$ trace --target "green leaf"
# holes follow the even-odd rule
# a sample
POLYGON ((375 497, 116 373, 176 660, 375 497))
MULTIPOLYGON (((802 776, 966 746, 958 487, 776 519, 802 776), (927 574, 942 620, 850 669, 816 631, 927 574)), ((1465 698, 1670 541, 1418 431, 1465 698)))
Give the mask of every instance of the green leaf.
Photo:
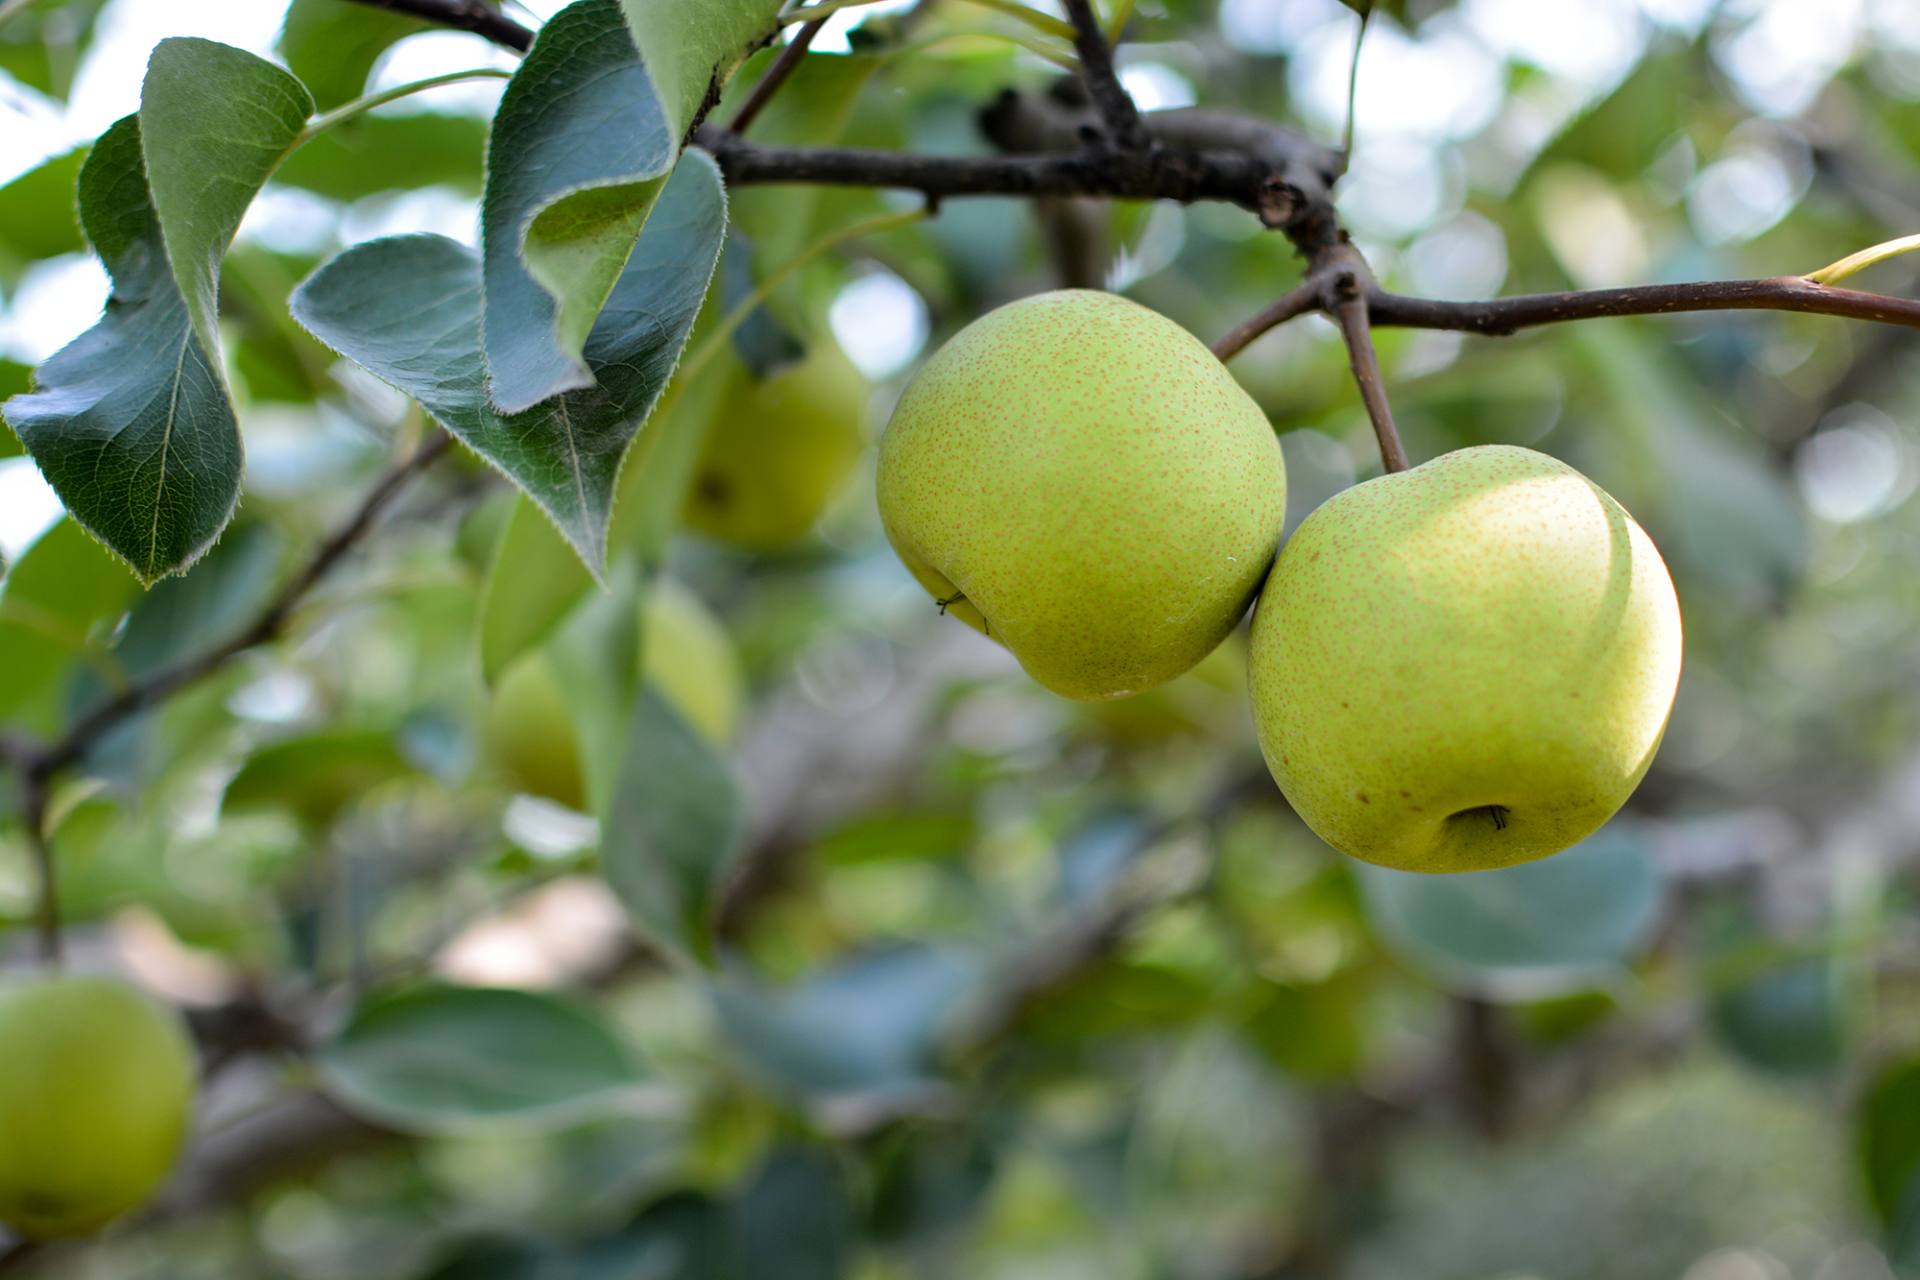
POLYGON ((1617 973, 1643 939, 1654 918, 1660 898, 1660 880, 1640 837, 1617 827, 1602 832, 1559 855, 1515 867, 1442 876, 1403 872, 1357 863, 1366 912, 1384 941, 1412 962, 1462 989, 1499 998, 1534 998, 1593 985, 1617 973))
POLYGON ((76 186, 88 148, 79 147, 51 159, 0 187, 0 283, 15 284, 27 266, 40 260, 85 249, 76 206, 76 186))
MULTIPOLYGON (((731 337, 734 352, 756 378, 765 378, 805 356, 805 347, 799 338, 777 320, 765 305, 755 306, 731 337)), ((731 312, 752 294, 757 284, 752 264, 753 248, 736 229, 730 233, 721 264, 722 297, 727 311, 731 312)))
POLYGON ((427 986, 363 1002, 337 1037, 316 1060, 323 1087, 344 1107, 377 1123, 407 1132, 439 1135, 504 1124, 520 1128, 558 1128, 629 1107, 645 1079, 623 1043, 594 1013, 570 1003, 526 991, 427 986))
POLYGON ((479 646, 484 679, 491 685, 518 657, 544 642, 558 624, 589 591, 594 582, 576 554, 545 515, 523 496, 515 504, 488 571, 480 608, 479 646))
POLYGON ((279 809, 295 814, 310 830, 325 830, 340 812, 378 785, 416 772, 390 732, 370 729, 330 728, 274 742, 253 752, 227 786, 222 803, 223 813, 234 814, 279 809))
POLYGON ((242 466, 240 435, 219 363, 218 276, 220 260, 252 197, 297 136, 310 106, 303 88, 282 70, 241 51, 206 40, 174 39, 156 47, 143 85, 141 113, 118 122, 99 140, 80 171, 80 208, 85 230, 113 279, 114 291, 102 321, 42 365, 36 390, 0 407, 70 512, 148 583, 193 564, 227 523, 238 500, 242 466))
POLYGON ((115 282, 104 319, 40 366, 35 392, 11 398, 0 409, 71 514, 149 583, 190 564, 212 544, 237 504, 242 465, 240 440, 231 404, 208 355, 194 334, 184 301, 169 278, 158 224, 144 186, 137 117, 127 117, 103 135, 88 158, 81 175, 82 208, 90 236, 115 282))
POLYGON ((772 34, 783 0, 620 0, 627 22, 660 102, 669 135, 678 143, 689 133, 710 101, 716 100, 732 72, 756 43, 772 34))
POLYGON ((414 398, 452 433, 503 471, 545 512, 594 575, 603 569, 616 480, 623 456, 661 394, 699 309, 724 236, 725 201, 716 167, 702 156, 678 168, 584 349, 598 382, 518 415, 500 415, 488 401, 481 348, 481 263, 469 249, 437 236, 402 236, 357 245, 329 261, 295 291, 292 312, 320 340, 414 398))
POLYGON ((18 82, 62 101, 69 93, 80 62, 92 38, 106 0, 36 0, 28 10, 12 12, 0 28, 0 70, 18 82))
POLYGON ((590 812, 605 816, 614 802, 621 777, 641 681, 641 605, 643 582, 638 566, 628 559, 617 566, 605 591, 593 596, 567 618, 547 647, 579 750, 585 794, 590 812))
POLYGON ((854 1207, 845 1169, 831 1152, 821 1148, 788 1143, 774 1149, 739 1192, 732 1208, 740 1276, 778 1276, 782 1280, 840 1280, 849 1274, 855 1234, 854 1207))
POLYGON ((73 675, 84 661, 107 661, 104 636, 124 613, 136 586, 114 558, 71 519, 58 521, 27 549, 0 587, 0 721, 36 732, 51 732, 64 723, 65 700, 73 675))
POLYGON ((1710 1024, 1720 1041, 1746 1061, 1763 1069, 1787 1075, 1820 1074, 1842 1065, 1852 1033, 1842 968, 1829 955, 1816 955, 1783 960, 1715 995, 1709 1007, 1710 1024))
POLYGON ((152 205, 176 285, 183 296, 203 350, 219 353, 218 278, 220 261, 255 195, 288 153, 313 109, 313 101, 299 81, 267 61, 218 42, 192 38, 164 39, 153 51, 142 89, 140 135, 152 205))
POLYGON ((427 23, 403 13, 335 0, 293 0, 282 25, 278 46, 288 68, 307 86, 320 110, 339 105, 362 95, 374 64, 390 46, 409 35, 431 29, 427 23))
POLYGON ((602 820, 601 872, 642 931, 685 955, 702 956, 708 951, 710 902, 743 832, 741 797, 728 764, 692 729, 652 685, 639 693, 613 799, 602 820))
MULTIPOLYGON (((1920 1245, 1920 1059, 1913 1059, 1885 1069, 1864 1094, 1855 1120, 1859 1155, 1872 1208, 1897 1245, 1920 1245)), ((1919 1249, 1895 1251, 1911 1258, 1920 1253, 1919 1249)))
POLYGON ((582 348, 612 291, 677 155, 679 135, 668 128, 614 0, 577 0, 544 25, 504 94, 492 127, 482 211, 485 352, 492 403, 502 412, 517 413, 564 392, 593 386, 594 371, 582 348))
MULTIPOLYGON (((369 114, 330 129, 299 148, 274 175, 274 182, 304 189, 335 200, 348 201, 387 191, 443 185, 469 195, 480 190, 487 127, 485 121, 471 116, 421 113, 405 115, 369 114)), ((324 2, 348 12, 371 12, 338 0, 324 2)))
POLYGON ((933 1062, 936 1039, 951 1015, 980 982, 985 968, 977 955, 950 947, 910 946, 876 952, 853 959, 786 991, 770 990, 742 978, 715 986, 713 997, 724 1035, 755 1073, 790 1094, 815 1100, 854 1094, 877 1096, 918 1094, 938 1082, 933 1062))

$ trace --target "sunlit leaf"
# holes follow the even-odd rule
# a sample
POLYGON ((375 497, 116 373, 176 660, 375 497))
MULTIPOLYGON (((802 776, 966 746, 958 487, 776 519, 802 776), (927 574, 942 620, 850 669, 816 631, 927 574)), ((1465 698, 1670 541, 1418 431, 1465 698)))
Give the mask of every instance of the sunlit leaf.
POLYGON ((620 0, 631 34, 659 100, 667 133, 676 143, 685 137, 707 103, 718 98, 730 75, 756 41, 772 35, 783 0, 620 0))

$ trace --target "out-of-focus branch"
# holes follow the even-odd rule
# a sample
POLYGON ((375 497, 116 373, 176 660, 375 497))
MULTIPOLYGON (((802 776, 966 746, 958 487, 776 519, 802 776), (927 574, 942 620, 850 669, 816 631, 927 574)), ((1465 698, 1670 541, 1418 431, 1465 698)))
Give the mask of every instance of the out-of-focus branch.
POLYGON ((484 0, 350 0, 350 2, 408 15, 439 26, 471 32, 504 47, 524 52, 531 46, 535 33, 484 0))

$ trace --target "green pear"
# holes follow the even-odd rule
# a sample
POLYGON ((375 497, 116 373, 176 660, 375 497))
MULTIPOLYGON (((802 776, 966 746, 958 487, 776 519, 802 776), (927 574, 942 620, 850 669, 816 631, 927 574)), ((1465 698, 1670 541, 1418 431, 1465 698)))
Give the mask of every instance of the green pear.
POLYGON ((1309 827, 1336 849, 1366 861, 1409 871, 1452 872, 1502 867, 1551 855, 1590 835, 1623 805, 1649 767, 1667 722, 1683 660, 1681 616, 1666 565, 1645 532, 1605 491, 1557 459, 1517 447, 1482 445, 1358 485, 1325 502, 1300 525, 1278 557, 1256 609, 1251 635, 1250 683, 1263 754, 1283 793, 1309 827))
POLYGON ((722 376, 732 379, 709 425, 681 516, 688 527, 712 537, 751 549, 772 550, 805 538, 846 483, 865 446, 864 418, 870 386, 824 329, 801 360, 759 379, 731 355, 722 376))
POLYGON ((1204 345, 1173 322, 1115 294, 1074 290, 1037 295, 1002 307, 969 324, 928 360, 902 395, 881 444, 878 474, 879 508, 887 535, 903 562, 946 611, 1004 644, 1038 683, 1069 698, 1096 700, 1142 692, 1182 674, 1215 649, 1244 613, 1274 554, 1285 510, 1285 474, 1280 449, 1265 415, 1204 345))
MULTIPOLYGON (((649 590, 642 616, 642 675, 690 726, 716 747, 726 745, 736 729, 744 698, 744 680, 732 641, 724 626, 689 588, 669 578, 657 578, 649 590)), ((574 809, 586 809, 585 775, 570 708, 549 654, 538 650, 512 663, 497 683, 486 715, 485 734, 491 755, 513 786, 574 809)))
POLYGON ((122 983, 98 978, 46 978, 0 988, 0 1221, 22 1235, 36 1239, 88 1232, 147 1200, 171 1172, 188 1129, 196 1085, 195 1051, 178 1015, 122 983))

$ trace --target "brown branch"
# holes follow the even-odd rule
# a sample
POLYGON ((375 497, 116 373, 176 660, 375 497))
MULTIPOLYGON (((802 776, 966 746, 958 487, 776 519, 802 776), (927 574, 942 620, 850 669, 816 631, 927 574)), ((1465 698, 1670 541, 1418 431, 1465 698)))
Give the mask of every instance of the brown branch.
POLYGON ((1138 109, 1117 76, 1111 51, 1090 0, 1064 0, 1065 11, 1075 30, 1075 45, 1085 86, 1100 115, 1108 139, 1112 145, 1130 151, 1145 150, 1151 142, 1138 109))
POLYGON ((1498 336, 1545 324, 1609 317, 1729 310, 1775 310, 1829 315, 1920 328, 1920 300, 1814 284, 1798 276, 1766 279, 1699 282, 1513 296, 1477 302, 1434 301, 1373 290, 1368 299, 1372 324, 1450 330, 1498 336))
POLYGON ((793 38, 774 59, 727 126, 735 135, 744 133, 803 60, 813 40, 826 23, 827 18, 817 18, 802 25, 793 38))
POLYGON ((209 675, 239 655, 276 637, 309 591, 334 568, 371 527, 378 516, 411 479, 443 455, 453 442, 451 437, 437 432, 434 438, 384 475, 343 523, 322 544, 300 573, 290 580, 247 627, 212 648, 190 656, 129 685, 76 721, 62 738, 27 757, 25 771, 29 778, 43 781, 81 756, 98 738, 123 721, 209 675))
MULTIPOLYGON (((1336 302, 1329 308, 1348 350, 1352 373, 1375 433, 1385 472, 1392 473, 1407 470, 1409 463, 1388 403, 1371 334, 1366 298, 1357 292, 1336 302)), ((1346 277, 1348 288, 1353 286, 1352 277, 1346 277)))
POLYGON ((916 191, 933 200, 951 197, 1095 195, 1130 199, 1215 200, 1236 204, 1255 212, 1267 226, 1282 227, 1300 209, 1301 197, 1262 160, 1244 153, 1155 151, 1136 155, 1092 151, 1054 155, 932 156, 856 148, 773 147, 748 143, 728 131, 708 128, 698 132, 694 142, 714 155, 729 185, 792 184, 893 188, 916 191))
POLYGON ((1318 282, 1310 279, 1284 294, 1273 303, 1217 340, 1211 348, 1215 356, 1224 362, 1233 358, 1264 333, 1298 316, 1320 308, 1321 289, 1318 282))
POLYGON ((48 969, 58 970, 63 961, 58 871, 46 826, 48 796, 46 776, 31 769, 20 770, 18 782, 21 798, 21 816, 35 870, 36 884, 34 920, 40 960, 48 969))
POLYGON ((484 0, 348 0, 367 6, 407 15, 435 25, 473 33, 504 47, 524 53, 531 46, 535 33, 484 0))

